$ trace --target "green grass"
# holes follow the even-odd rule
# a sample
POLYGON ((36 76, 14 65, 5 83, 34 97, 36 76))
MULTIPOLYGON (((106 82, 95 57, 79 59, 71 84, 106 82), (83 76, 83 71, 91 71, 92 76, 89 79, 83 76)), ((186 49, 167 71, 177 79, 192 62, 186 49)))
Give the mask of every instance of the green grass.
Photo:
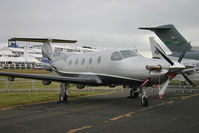
MULTIPOLYGON (((18 92, 4 93, 0 93, 0 108, 7 108, 19 105, 22 105, 36 103, 52 100, 58 100, 58 97, 59 93, 57 92, 40 92, 36 93, 36 88, 39 92, 39 89, 46 90, 56 90, 60 88, 59 86, 60 84, 61 83, 53 82, 49 85, 43 85, 41 80, 36 80, 21 78, 15 78, 15 81, 8 81, 8 78, 5 76, 0 76, 0 91, 4 90, 6 92, 9 90, 22 90, 27 91, 27 92, 18 92), (35 92, 28 93, 28 92, 27 90, 35 90, 35 92)), ((25 73, 34 74, 40 74, 49 75, 52 73, 51 72, 43 70, 39 70, 21 69, 2 69, 4 70, 0 70, 0 71, 9 72, 25 73)), ((70 92, 70 94, 69 98, 71 98, 89 95, 104 93, 102 92, 70 92)), ((76 88, 75 85, 70 84, 70 89, 72 89, 76 88)), ((104 87, 99 87, 102 89, 107 89, 104 87)))
POLYGON ((15 89, 19 90, 22 89, 33 89, 38 88, 36 89, 41 89, 56 88, 54 89, 59 88, 59 83, 55 82, 53 82, 49 85, 43 85, 41 80, 36 80, 26 79, 22 79, 16 78, 15 81, 9 81, 6 79, 0 78, 0 90, 15 89))
MULTIPOLYGON (((53 92, 48 92, 46 93, 41 92, 37 93, 4 93, 0 94, 0 108, 9 107, 20 105, 24 105, 29 104, 42 102, 52 100, 58 100, 58 97, 59 93, 53 92)), ((98 94, 102 94, 102 92, 71 92, 69 96, 69 98, 79 97, 84 96, 98 94)))
MULTIPOLYGON (((51 82, 53 83, 49 85, 43 85, 41 80, 37 80, 21 78, 15 78, 15 81, 8 81, 8 77, 4 76, 0 76, 0 90, 15 89, 35 89, 35 88, 39 89, 43 88, 41 89, 55 88, 59 88, 59 83, 55 82, 51 82)), ((7 72, 14 72, 21 73, 38 74, 47 75, 51 75, 51 72, 44 70, 39 70, 23 69, 3 69, 0 71, 7 72)))

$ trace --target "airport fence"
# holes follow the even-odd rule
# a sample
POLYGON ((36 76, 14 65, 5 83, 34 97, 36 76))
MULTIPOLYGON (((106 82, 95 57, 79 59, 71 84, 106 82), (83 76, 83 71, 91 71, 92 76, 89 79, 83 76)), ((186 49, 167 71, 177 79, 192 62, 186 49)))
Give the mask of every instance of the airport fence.
MULTIPOLYGON (((44 92, 60 92, 60 83, 53 82, 49 85, 44 85, 43 86, 42 81, 38 80, 26 79, 20 78, 16 78, 15 81, 10 81, 6 78, 2 79, 0 79, 0 93, 23 92, 31 93, 44 92)), ((106 87, 91 87, 87 86, 83 89, 77 89, 76 86, 71 84, 70 87, 69 91, 75 92, 76 91, 81 92, 85 92, 85 91, 90 92, 103 91, 103 92, 116 91, 114 92, 121 90, 121 87, 112 88, 106 87)))
MULTIPOLYGON (((0 80, 0 93, 20 92, 34 93, 41 92, 60 92, 60 84, 55 82, 53 82, 49 85, 44 85, 43 86, 42 81, 38 80, 26 79, 16 78, 14 82, 13 81, 9 81, 7 78, 3 78, 1 79, 0 80)), ((83 89, 76 89, 76 87, 75 85, 71 85, 69 90, 72 91, 85 91, 89 92, 102 91, 106 92, 110 91, 119 92, 129 91, 129 89, 123 89, 123 87, 122 86, 114 88, 104 87, 91 87, 87 86, 83 89)), ((168 90, 167 88, 166 92, 173 92, 174 94, 179 93, 188 93, 192 91, 199 91, 198 87, 194 87, 193 89, 190 85, 174 84, 176 85, 169 85, 168 90)), ((148 92, 146 93, 154 94, 158 94, 158 92, 161 87, 162 86, 158 86, 160 87, 152 88, 151 87, 146 90, 148 92)))

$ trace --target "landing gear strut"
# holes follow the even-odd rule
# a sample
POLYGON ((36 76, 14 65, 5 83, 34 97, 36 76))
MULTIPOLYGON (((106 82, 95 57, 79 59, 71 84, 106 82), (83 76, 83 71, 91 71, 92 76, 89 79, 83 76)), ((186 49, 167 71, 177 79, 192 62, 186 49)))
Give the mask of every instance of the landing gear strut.
POLYGON ((148 105, 148 99, 146 95, 146 93, 143 89, 145 88, 141 87, 140 88, 136 89, 138 88, 132 88, 130 92, 130 96, 127 98, 133 98, 138 99, 139 98, 139 94, 142 93, 143 93, 142 97, 141 98, 141 105, 145 107, 149 106, 148 105))
POLYGON ((69 85, 66 83, 61 83, 60 86, 61 90, 59 96, 59 101, 57 102, 62 103, 67 103, 68 101, 68 95, 69 95, 68 91, 69 85))

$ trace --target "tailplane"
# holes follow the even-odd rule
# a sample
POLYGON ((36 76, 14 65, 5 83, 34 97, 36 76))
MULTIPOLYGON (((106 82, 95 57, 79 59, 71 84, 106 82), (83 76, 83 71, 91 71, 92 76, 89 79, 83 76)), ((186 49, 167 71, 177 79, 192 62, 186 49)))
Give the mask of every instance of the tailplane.
POLYGON ((172 52, 183 52, 186 48, 188 52, 189 51, 190 51, 192 47, 191 47, 190 43, 188 43, 186 39, 181 35, 175 27, 174 25, 170 24, 166 25, 162 25, 157 27, 140 27, 139 29, 147 30, 151 30, 151 31, 155 32, 155 33, 160 39, 171 51, 172 52))
POLYGON ((49 67, 54 58, 53 56, 54 50, 52 43, 75 43, 78 41, 74 40, 66 40, 56 39, 40 38, 12 38, 7 41, 13 41, 17 42, 15 41, 28 42, 34 42, 43 43, 42 48, 42 52, 44 65, 49 67))

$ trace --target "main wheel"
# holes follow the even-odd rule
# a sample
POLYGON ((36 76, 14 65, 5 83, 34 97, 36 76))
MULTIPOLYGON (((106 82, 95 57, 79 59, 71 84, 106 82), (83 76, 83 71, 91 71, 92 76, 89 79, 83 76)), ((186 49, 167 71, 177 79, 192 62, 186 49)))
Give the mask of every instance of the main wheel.
POLYGON ((131 88, 130 93, 130 97, 134 97, 133 91, 134 92, 131 88))
POLYGON ((148 105, 148 100, 146 96, 145 96, 141 98, 141 102, 142 106, 147 107, 148 105))
POLYGON ((136 89, 134 90, 131 89, 130 93, 130 97, 137 98, 139 97, 139 92, 136 92, 136 89))
POLYGON ((60 92, 59 97, 59 101, 62 102, 68 102, 68 95, 65 94, 67 93, 61 94, 60 92))

